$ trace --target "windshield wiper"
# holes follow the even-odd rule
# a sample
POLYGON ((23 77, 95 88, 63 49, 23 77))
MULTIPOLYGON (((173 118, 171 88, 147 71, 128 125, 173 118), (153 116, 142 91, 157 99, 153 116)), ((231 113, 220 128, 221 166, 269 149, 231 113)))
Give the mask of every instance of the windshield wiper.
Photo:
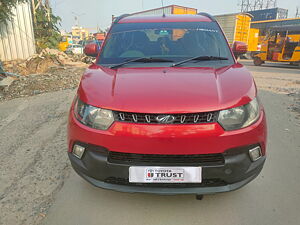
POLYGON ((136 58, 131 60, 125 61, 121 63, 110 66, 111 70, 113 68, 117 68, 126 64, 133 62, 141 62, 145 63, 156 62, 173 62, 175 61, 161 58, 143 57, 139 57, 141 58, 136 58))
POLYGON ((172 66, 171 64, 171 67, 175 67, 179 65, 183 64, 187 62, 195 60, 200 61, 218 60, 227 60, 229 59, 225 57, 213 56, 205 56, 201 55, 203 56, 198 56, 194 57, 181 61, 178 62, 173 64, 172 66))

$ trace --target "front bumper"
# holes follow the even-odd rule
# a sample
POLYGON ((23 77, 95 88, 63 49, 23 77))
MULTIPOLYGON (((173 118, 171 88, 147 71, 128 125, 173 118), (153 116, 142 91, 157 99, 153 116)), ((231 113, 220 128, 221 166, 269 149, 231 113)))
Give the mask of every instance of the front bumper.
POLYGON ((267 130, 265 114, 262 109, 261 115, 257 122, 248 127, 242 129, 230 131, 225 131, 218 123, 192 124, 183 125, 179 124, 172 124, 168 125, 162 124, 137 124, 121 122, 114 122, 108 130, 97 130, 86 126, 77 121, 71 108, 69 117, 68 130, 68 139, 69 151, 70 153, 75 142, 79 141, 97 146, 102 146, 111 151, 128 153, 147 154, 159 154, 163 155, 182 154, 209 154, 224 153, 227 149, 231 149, 240 146, 245 146, 258 143, 261 147, 263 155, 265 155, 267 130))
POLYGON ((81 159, 76 158, 72 153, 68 153, 73 168, 79 175, 92 184, 98 187, 124 192, 136 192, 162 194, 205 194, 232 191, 237 189, 243 186, 255 178, 259 174, 263 167, 265 160, 265 156, 263 156, 255 162, 250 161, 248 150, 258 145, 251 145, 230 149, 226 151, 222 154, 224 158, 223 163, 209 163, 189 163, 184 165, 176 163, 160 163, 138 163, 138 165, 149 166, 202 166, 202 176, 203 182, 200 184, 191 183, 171 184, 161 184, 130 183, 128 182, 129 172, 129 167, 136 165, 136 163, 111 161, 108 150, 102 147, 80 143, 86 147, 86 151, 81 159))

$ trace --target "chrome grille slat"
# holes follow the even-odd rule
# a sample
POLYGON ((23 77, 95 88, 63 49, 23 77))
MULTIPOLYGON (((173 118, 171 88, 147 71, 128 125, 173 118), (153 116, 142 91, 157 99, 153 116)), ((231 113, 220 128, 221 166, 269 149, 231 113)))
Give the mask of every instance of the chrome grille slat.
POLYGON ((212 114, 210 112, 207 116, 207 120, 208 122, 211 121, 212 117, 212 114))
POLYGON ((124 113, 119 113, 120 118, 123 122, 125 120, 125 116, 124 113))
POLYGON ((136 114, 132 114, 133 121, 136 122, 138 121, 137 115, 136 114))
POLYGON ((180 120, 181 123, 185 123, 184 122, 186 118, 186 115, 181 115, 180 120))
POLYGON ((175 120, 171 123, 168 124, 196 124, 209 123, 213 123, 217 121, 218 113, 219 112, 207 112, 197 113, 175 114, 151 114, 126 112, 114 111, 115 118, 116 120, 121 122, 136 123, 159 124, 163 124, 164 123, 159 123, 156 119, 157 116, 164 115, 171 115, 175 117, 175 120))
POLYGON ((148 124, 149 123, 151 122, 151 119, 149 115, 145 115, 145 118, 148 124))

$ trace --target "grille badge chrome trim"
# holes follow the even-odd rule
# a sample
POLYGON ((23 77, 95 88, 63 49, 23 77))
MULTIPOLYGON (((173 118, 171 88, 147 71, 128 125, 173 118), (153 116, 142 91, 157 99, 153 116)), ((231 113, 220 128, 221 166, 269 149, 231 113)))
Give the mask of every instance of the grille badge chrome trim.
POLYGON ((151 124, 195 124, 210 123, 217 122, 218 113, 217 111, 213 112, 206 112, 178 114, 159 114, 155 113, 155 114, 138 113, 126 112, 118 111, 114 111, 114 114, 116 118, 119 122, 138 123, 151 124), (164 119, 161 122, 160 119, 164 119))
POLYGON ((156 117, 157 122, 163 124, 170 124, 174 122, 176 118, 174 117, 176 116, 168 115, 160 115, 156 117))

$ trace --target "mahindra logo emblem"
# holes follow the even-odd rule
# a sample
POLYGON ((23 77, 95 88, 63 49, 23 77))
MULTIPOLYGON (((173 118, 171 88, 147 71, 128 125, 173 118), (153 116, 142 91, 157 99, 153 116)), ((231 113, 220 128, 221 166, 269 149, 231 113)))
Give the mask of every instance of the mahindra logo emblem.
POLYGON ((156 117, 156 120, 159 122, 157 123, 168 124, 173 123, 175 121, 175 117, 171 115, 160 115, 156 117))

